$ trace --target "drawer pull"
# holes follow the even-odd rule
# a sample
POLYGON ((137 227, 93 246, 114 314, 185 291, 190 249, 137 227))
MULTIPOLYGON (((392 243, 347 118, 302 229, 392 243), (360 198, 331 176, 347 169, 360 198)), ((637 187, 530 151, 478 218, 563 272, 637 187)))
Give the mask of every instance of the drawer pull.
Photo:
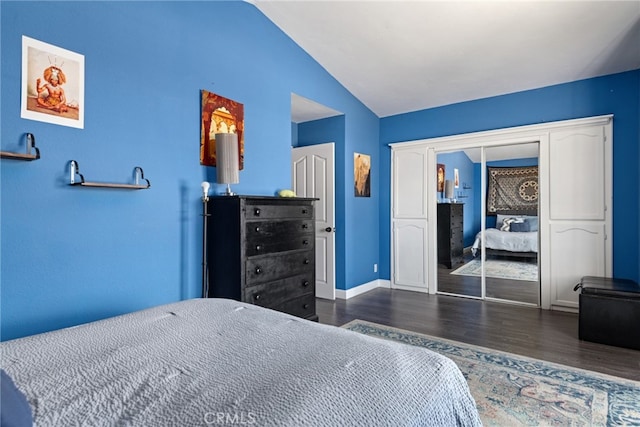
POLYGON ((305 310, 309 308, 309 304, 304 304, 303 306, 303 310, 304 308, 305 310))
POLYGON ((302 287, 306 287, 310 285, 310 282, 308 281, 304 281, 302 285, 304 286, 302 287))
POLYGON ((302 214, 307 214, 308 212, 308 210, 306 209, 302 209, 302 214))
POLYGON ((305 240, 302 241, 303 245, 308 245, 309 243, 309 241, 305 239, 305 240))
POLYGON ((254 211, 254 215, 256 216, 260 216, 261 210, 259 208, 255 208, 254 211))
POLYGON ((309 264, 310 262, 310 260, 309 259, 305 259, 303 263, 305 264, 309 264))
POLYGON ((261 230, 262 229, 258 226, 256 226, 255 229, 256 232, 260 232, 261 230))
POLYGON ((255 249, 257 250, 255 251, 260 251, 262 250, 262 246, 260 245, 256 245, 255 249))
POLYGON ((302 225, 302 229, 308 229, 308 224, 304 223, 302 225))
POLYGON ((256 267, 255 269, 255 273, 258 274, 262 273, 262 269, 260 267, 256 267))
POLYGON ((261 296, 260 294, 254 294, 254 300, 258 301, 259 299, 260 301, 261 296))

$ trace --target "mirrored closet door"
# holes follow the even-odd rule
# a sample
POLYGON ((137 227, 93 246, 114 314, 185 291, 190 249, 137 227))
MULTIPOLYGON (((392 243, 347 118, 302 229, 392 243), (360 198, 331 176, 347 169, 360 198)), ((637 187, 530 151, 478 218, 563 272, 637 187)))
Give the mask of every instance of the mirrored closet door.
POLYGON ((532 143, 473 148, 452 152, 437 152, 438 181, 437 212, 438 292, 451 295, 507 301, 538 306, 540 301, 538 250, 538 143, 532 143))
POLYGON ((470 251, 474 235, 473 230, 478 228, 480 221, 476 214, 481 211, 473 192, 476 187, 474 184, 475 176, 480 170, 473 161, 479 150, 467 151, 460 150, 453 152, 438 152, 436 157, 437 165, 437 207, 436 211, 437 247, 438 291, 442 293, 469 297, 482 298, 481 264, 479 259, 475 259, 470 251))

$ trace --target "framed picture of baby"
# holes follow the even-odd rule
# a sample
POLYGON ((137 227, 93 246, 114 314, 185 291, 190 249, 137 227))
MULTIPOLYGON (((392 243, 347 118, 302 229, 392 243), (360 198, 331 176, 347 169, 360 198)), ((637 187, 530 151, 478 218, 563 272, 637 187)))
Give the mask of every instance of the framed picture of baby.
POLYGON ((21 99, 21 117, 23 118, 84 129, 84 55, 80 54, 27 37, 22 36, 22 76, 21 99))

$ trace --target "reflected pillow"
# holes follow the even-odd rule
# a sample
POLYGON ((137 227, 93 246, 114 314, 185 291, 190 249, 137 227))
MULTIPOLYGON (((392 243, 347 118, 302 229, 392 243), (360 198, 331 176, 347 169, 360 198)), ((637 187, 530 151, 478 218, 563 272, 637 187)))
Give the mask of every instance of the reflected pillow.
POLYGON ((508 217, 510 218, 505 218, 501 227, 500 230, 508 232, 511 231, 511 227, 515 224, 522 223, 524 223, 525 220, 523 218, 513 217, 508 217))
POLYGON ((531 231, 530 228, 530 224, 528 219, 526 219, 522 222, 515 222, 511 223, 509 231, 512 232, 527 232, 531 231))
POLYGON ((496 219, 496 228, 500 230, 503 225, 505 219, 514 218, 519 218, 528 220, 530 229, 529 231, 538 231, 539 223, 538 216, 524 215, 513 215, 497 214, 496 219))

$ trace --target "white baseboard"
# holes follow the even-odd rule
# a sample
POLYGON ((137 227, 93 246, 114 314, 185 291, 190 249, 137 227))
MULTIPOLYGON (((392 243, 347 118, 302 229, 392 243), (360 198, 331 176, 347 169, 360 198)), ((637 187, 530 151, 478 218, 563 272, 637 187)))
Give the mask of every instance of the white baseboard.
POLYGON ((362 294, 374 289, 382 287, 383 288, 390 288, 390 280, 377 279, 373 281, 356 286, 351 288, 347 290, 336 290, 336 298, 346 300, 362 294))

